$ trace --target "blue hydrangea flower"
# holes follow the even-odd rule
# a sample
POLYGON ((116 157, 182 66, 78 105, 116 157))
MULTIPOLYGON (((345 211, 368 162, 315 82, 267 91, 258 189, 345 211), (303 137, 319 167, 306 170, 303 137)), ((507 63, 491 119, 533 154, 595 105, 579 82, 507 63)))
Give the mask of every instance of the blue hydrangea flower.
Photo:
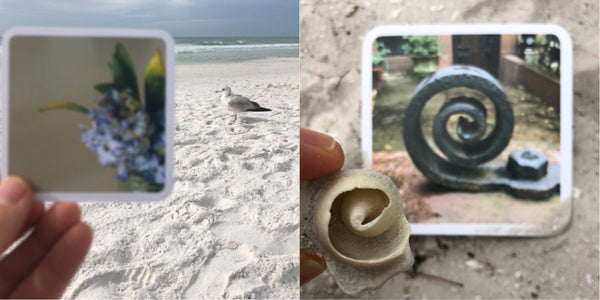
POLYGON ((115 170, 119 179, 124 182, 134 173, 142 174, 145 182, 163 185, 165 178, 164 155, 164 132, 155 132, 156 127, 139 101, 131 97, 127 91, 120 93, 115 89, 108 89, 100 100, 96 99, 98 106, 90 111, 88 115, 93 122, 90 128, 80 124, 81 138, 82 142, 90 149, 96 153, 98 160, 102 166, 109 166, 115 170))

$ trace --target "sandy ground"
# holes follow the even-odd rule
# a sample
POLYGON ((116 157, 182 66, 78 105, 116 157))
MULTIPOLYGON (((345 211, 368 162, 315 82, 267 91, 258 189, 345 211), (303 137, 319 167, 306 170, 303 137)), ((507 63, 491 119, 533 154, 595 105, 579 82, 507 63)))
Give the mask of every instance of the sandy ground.
MULTIPOLYGON (((572 36, 574 49, 574 179, 574 206, 571 225, 561 234, 549 238, 411 237, 411 247, 417 258, 417 268, 419 272, 435 275, 463 284, 462 286, 429 276, 412 277, 401 273, 378 289, 366 293, 361 297, 380 298, 598 298, 599 277, 598 154, 598 2, 589 0, 571 2, 567 5, 564 1, 486 1, 482 0, 442 1, 429 0, 415 1, 402 0, 380 1, 304 1, 300 1, 301 50, 301 125, 331 134, 341 143, 347 155, 346 168, 361 167, 359 115, 361 89, 360 70, 362 37, 374 26, 390 24, 437 23, 553 23, 563 26, 572 36), (348 17, 355 6, 359 8, 348 17)), ((324 274, 301 288, 301 296, 305 298, 347 298, 328 274, 324 274)))
POLYGON ((215 64, 181 65, 176 67, 175 185, 173 193, 165 201, 154 203, 129 203, 83 204, 83 219, 91 225, 95 233, 93 246, 83 266, 65 293, 66 298, 298 298, 298 183, 299 64, 296 58, 256 60, 246 62, 215 64), (222 106, 215 91, 227 85, 236 93, 244 95, 273 111, 240 115, 234 125, 228 125, 234 116, 222 106))

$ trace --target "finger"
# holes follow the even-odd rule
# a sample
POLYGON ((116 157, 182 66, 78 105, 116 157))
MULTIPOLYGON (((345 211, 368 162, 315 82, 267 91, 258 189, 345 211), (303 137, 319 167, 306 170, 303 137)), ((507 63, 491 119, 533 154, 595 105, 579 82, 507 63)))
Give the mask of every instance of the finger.
POLYGON ((18 247, 0 262, 0 297, 7 295, 21 281, 35 268, 44 257, 55 242, 71 227, 80 222, 81 218, 81 213, 79 207, 73 203, 55 203, 41 218, 35 228, 34 232, 18 247))
POLYGON ((302 285, 320 274, 326 269, 326 265, 324 259, 316 255, 305 252, 301 250, 300 255, 300 285, 302 285))
POLYGON ((340 170, 344 162, 344 155, 341 146, 330 136, 311 130, 300 128, 300 176, 301 180, 314 179, 340 170))
POLYGON ((22 178, 10 176, 4 179, 0 184, 0 253, 4 252, 10 245, 16 241, 23 232, 23 228, 27 222, 29 213, 32 206, 32 194, 31 189, 27 183, 22 178))
POLYGON ((23 234, 33 226, 38 223, 42 216, 44 215, 45 209, 44 203, 35 201, 33 201, 27 218, 24 227, 23 227, 21 235, 23 234))
POLYGON ((41 219, 36 228, 33 234, 41 244, 48 247, 54 243, 68 228, 81 221, 81 211, 78 205, 72 202, 62 202, 60 203, 55 203, 41 219))
POLYGON ((92 241, 92 230, 87 224, 80 222, 70 227, 52 246, 47 254, 39 264, 19 285, 16 290, 11 293, 10 297, 22 299, 37 298, 59 298, 64 291, 84 260, 92 241))

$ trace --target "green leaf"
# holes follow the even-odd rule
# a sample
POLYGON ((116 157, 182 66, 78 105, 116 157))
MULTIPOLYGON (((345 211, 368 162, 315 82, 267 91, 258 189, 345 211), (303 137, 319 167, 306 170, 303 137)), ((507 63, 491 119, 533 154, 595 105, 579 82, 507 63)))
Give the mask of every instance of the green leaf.
POLYGON ((438 41, 436 36, 407 36, 403 38, 406 42, 401 47, 405 54, 411 56, 415 57, 436 56, 440 54, 442 44, 438 41))
POLYGON ((101 83, 103 84, 98 84, 93 87, 99 92, 103 94, 108 90, 112 88, 116 88, 116 86, 112 83, 101 83))
POLYGON ((158 113, 163 113, 165 105, 165 72, 160 50, 156 50, 147 67, 145 73, 144 82, 145 86, 146 110, 152 116, 158 113))
MULTIPOLYGON (((382 42, 375 41, 373 44, 372 57, 372 64, 373 66, 377 66, 382 62, 387 66, 387 64, 384 59, 384 57, 390 53, 392 53, 390 49, 385 47, 384 43, 382 42)), ((387 67, 386 68, 387 71, 387 67)))
POLYGON ((113 58, 112 64, 110 66, 113 74, 114 86, 116 86, 119 91, 122 91, 126 89, 131 89, 131 94, 135 99, 139 100, 139 93, 137 84, 137 80, 134 66, 133 62, 125 49, 121 43, 116 44, 115 52, 113 58))
POLYGON ((160 192, 165 186, 153 183, 148 183, 144 181, 144 175, 140 172, 134 171, 129 174, 128 179, 123 182, 119 182, 119 191, 130 192, 160 192))
POLYGON ((57 103, 51 104, 40 108, 40 112, 44 112, 49 110, 62 109, 74 111, 86 114, 90 111, 86 108, 78 104, 70 102, 59 102, 57 103))

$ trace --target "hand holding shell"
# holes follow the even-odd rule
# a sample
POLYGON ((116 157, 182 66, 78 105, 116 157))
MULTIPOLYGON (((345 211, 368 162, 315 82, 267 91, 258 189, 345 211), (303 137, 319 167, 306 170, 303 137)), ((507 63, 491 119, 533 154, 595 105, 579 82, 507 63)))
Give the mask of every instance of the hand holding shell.
POLYGON ((317 180, 302 182, 301 199, 301 247, 324 257, 329 271, 336 280, 343 291, 355 296, 364 290, 378 286, 395 274, 411 267, 414 260, 408 244, 410 228, 402 209, 402 202, 398 190, 390 179, 381 173, 369 170, 341 171, 317 180))

